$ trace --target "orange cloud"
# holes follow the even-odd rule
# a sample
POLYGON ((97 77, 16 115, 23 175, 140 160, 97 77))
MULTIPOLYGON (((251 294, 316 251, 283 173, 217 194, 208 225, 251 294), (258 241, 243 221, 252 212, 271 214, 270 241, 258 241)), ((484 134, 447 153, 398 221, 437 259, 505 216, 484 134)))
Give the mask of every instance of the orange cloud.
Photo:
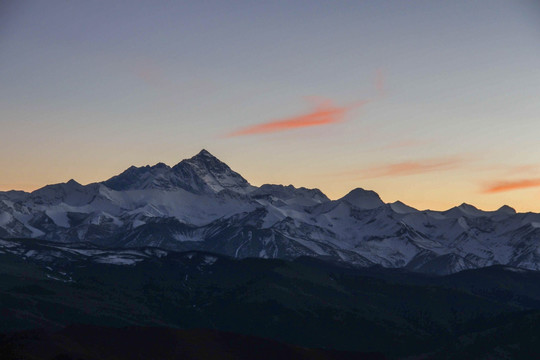
MULTIPOLYGON (((230 137, 269 133, 277 132, 307 127, 319 126, 333 124, 342 121, 348 111, 354 108, 364 105, 374 100, 364 100, 358 101, 348 106, 336 106, 332 105, 331 101, 315 97, 308 97, 309 101, 316 104, 316 109, 306 114, 284 119, 272 121, 248 127, 230 133, 225 137, 230 137)), ((384 76, 382 69, 378 69, 376 75, 375 84, 376 94, 373 99, 377 99, 385 95, 384 76)))
POLYGON ((540 178, 535 178, 533 179, 525 179, 513 181, 502 181, 494 183, 487 187, 483 192, 486 193, 495 193, 522 189, 534 187, 540 187, 540 178))
POLYGON ((412 175, 430 172, 447 170, 455 168, 461 164, 462 160, 458 158, 444 158, 440 159, 430 159, 415 161, 410 161, 402 162, 380 166, 376 166, 363 171, 366 178, 371 177, 400 176, 412 175))
POLYGON ((226 135, 230 137, 268 133, 283 131, 299 128, 327 125, 342 121, 347 112, 353 108, 366 104, 369 101, 361 101, 349 106, 340 107, 332 105, 330 101, 325 101, 324 103, 320 103, 316 109, 306 114, 284 119, 273 121, 244 128, 226 135))

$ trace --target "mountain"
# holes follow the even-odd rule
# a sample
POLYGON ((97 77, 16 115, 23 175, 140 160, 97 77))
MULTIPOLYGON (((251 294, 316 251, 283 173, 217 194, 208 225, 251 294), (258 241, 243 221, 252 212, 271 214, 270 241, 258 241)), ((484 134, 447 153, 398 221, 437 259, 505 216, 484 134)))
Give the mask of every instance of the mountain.
POLYGON ((10 191, 0 193, 0 239, 31 238, 69 244, 83 242, 106 247, 152 247, 180 251, 196 250, 213 252, 239 258, 253 257, 293 259, 302 256, 318 257, 363 266, 381 265, 390 268, 405 268, 412 271, 436 274, 447 274, 465 270, 501 264, 513 267, 540 270, 540 213, 518 213, 507 205, 495 211, 483 211, 469 204, 463 204, 445 211, 417 210, 401 202, 385 204, 377 193, 359 188, 353 190, 340 199, 331 200, 318 189, 268 184, 256 187, 207 151, 202 152, 171 167, 161 162, 153 166, 131 167, 120 174, 102 182, 82 185, 73 180, 60 184, 49 185, 30 193, 10 191))
POLYGON ((242 176, 232 170, 225 164, 203 149, 200 153, 189 159, 184 160, 171 168, 165 164, 159 163, 153 166, 138 167, 131 167, 119 175, 102 183, 112 190, 120 191, 154 189, 173 191, 183 189, 194 194, 215 194, 225 190, 237 193, 245 194, 254 189, 242 176))

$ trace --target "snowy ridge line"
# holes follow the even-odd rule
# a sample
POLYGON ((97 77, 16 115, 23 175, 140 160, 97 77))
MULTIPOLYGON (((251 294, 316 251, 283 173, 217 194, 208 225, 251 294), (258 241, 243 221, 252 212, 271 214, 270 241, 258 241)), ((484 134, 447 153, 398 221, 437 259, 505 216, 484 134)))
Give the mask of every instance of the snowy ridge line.
MULTIPOLYGON (((207 151, 203 149, 200 153, 171 167, 162 163, 152 166, 132 167, 106 181, 83 186, 73 180, 60 184, 48 185, 31 193, 17 192, 0 192, 0 238, 31 238, 49 241, 67 247, 63 253, 68 254, 71 244, 86 244, 89 252, 94 246, 119 249, 152 247, 165 250, 184 251, 192 250, 212 252, 240 258, 248 257, 293 258, 304 256, 323 257, 362 266, 380 265, 391 268, 404 268, 415 271, 440 274, 500 264, 520 268, 540 270, 540 213, 518 213, 506 205, 495 211, 483 211, 466 203, 445 211, 417 210, 401 202, 384 203, 376 192, 356 188, 339 200, 330 200, 320 190, 268 184, 256 187, 207 151)), ((127 252, 123 261, 130 262, 127 252)))

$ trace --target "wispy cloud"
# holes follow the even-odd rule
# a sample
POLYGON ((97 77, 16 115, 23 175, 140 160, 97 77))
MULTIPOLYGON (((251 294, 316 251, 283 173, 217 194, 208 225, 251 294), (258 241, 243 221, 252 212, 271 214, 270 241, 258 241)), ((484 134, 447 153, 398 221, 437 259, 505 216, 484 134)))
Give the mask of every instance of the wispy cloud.
POLYGON ((309 127, 327 125, 341 122, 344 118, 347 112, 353 108, 363 105, 368 102, 366 101, 358 102, 349 106, 334 106, 330 101, 326 101, 324 104, 320 104, 313 110, 305 114, 299 115, 293 117, 272 121, 244 128, 228 134, 227 136, 230 137, 259 134, 276 132, 309 127))
POLYGON ((483 193, 496 193, 515 190, 530 188, 535 187, 540 187, 540 178, 534 178, 530 179, 525 179, 510 181, 501 181, 493 183, 489 185, 484 189, 483 193))
POLYGON ((361 100, 346 106, 339 106, 333 105, 332 101, 314 97, 309 98, 310 102, 316 102, 315 108, 306 113, 287 118, 275 120, 251 126, 246 127, 230 133, 225 136, 230 137, 252 135, 279 132, 301 128, 329 125, 341 122, 349 111, 362 106, 374 100, 384 96, 385 92, 384 78, 382 70, 378 70, 376 74, 375 86, 376 94, 374 98, 365 100, 361 100))
POLYGON ((463 160, 457 157, 450 157, 446 158, 435 158, 401 162, 372 167, 364 170, 362 172, 365 178, 392 176, 403 176, 448 170, 456 168, 462 165, 463 160))

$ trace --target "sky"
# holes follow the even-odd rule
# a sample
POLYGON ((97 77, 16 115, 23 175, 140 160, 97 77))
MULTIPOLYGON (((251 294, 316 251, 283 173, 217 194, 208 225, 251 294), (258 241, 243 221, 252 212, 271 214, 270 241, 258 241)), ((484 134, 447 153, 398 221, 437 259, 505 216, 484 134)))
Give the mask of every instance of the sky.
POLYGON ((537 0, 373 1, 126 1, 0 1, 0 190, 31 190, 72 179, 84 184, 108 179, 129 167, 165 162, 171 166, 205 148, 255 185, 270 183, 319 188, 331 198, 338 198, 358 187, 376 191, 385 202, 402 201, 417 208, 443 210, 465 202, 490 211, 507 204, 519 210, 540 212, 540 4, 537 0))

